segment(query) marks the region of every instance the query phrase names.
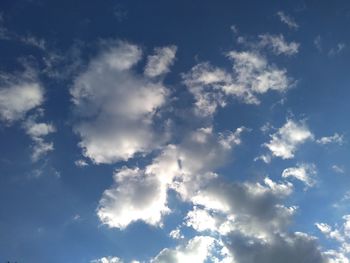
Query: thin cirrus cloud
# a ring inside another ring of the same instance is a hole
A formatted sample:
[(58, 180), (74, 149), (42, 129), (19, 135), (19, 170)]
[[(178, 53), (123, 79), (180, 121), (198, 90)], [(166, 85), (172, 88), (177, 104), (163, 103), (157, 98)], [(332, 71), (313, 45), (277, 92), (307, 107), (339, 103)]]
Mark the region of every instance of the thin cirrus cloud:
[[(158, 145), (161, 136), (156, 137), (153, 125), (155, 112), (166, 102), (168, 91), (161, 80), (155, 80), (144, 75), (138, 73), (133, 69), (142, 57), (141, 47), (125, 42), (108, 43), (98, 56), (91, 61), (86, 71), (77, 76), (70, 91), (75, 107), (77, 123), (74, 127), (75, 131), (81, 138), (79, 145), (82, 149), (85, 157), (89, 158), (95, 163), (112, 163), (123, 160), (127, 160), (140, 152), (147, 152)], [(166, 66), (170, 66), (170, 60), (164, 63), (164, 59), (151, 57), (149, 62), (153, 68), (152, 74), (166, 74)], [(163, 63), (161, 67), (155, 69), (155, 62)]]

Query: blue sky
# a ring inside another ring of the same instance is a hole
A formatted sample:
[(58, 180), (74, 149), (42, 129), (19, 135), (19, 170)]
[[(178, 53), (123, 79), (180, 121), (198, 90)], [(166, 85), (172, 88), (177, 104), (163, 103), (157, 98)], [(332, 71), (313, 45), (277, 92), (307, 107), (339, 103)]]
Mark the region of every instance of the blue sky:
[(53, 263), (126, 263), (130, 262), (171, 263), (256, 263), (302, 262), (309, 263), (350, 263), (350, 232), (349, 125), (350, 99), (348, 67), (350, 36), (347, 26), (350, 20), (350, 4), (346, 1), (219, 1), (126, 1), (120, 0), (84, 1), (2, 0), (0, 7), (0, 262)]

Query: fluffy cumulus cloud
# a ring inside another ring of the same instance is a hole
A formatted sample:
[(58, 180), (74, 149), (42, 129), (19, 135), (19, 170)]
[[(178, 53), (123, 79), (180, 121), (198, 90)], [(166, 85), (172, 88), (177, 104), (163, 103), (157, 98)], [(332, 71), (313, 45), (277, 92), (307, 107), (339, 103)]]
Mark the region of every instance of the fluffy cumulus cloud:
[[(288, 226), (295, 209), (294, 207), (287, 208), (280, 204), (282, 200), (292, 192), (292, 186), (288, 183), (276, 183), (266, 177), (264, 184), (256, 183), (224, 184), (217, 187), (210, 184), (210, 190), (206, 187), (197, 192), (201, 195), (202, 201), (198, 202), (192, 211), (188, 213), (185, 219), (185, 225), (210, 238), (210, 242), (201, 249), (203, 257), (197, 255), (198, 251), (192, 245), (195, 240), (190, 240), (187, 246), (180, 246), (174, 249), (163, 249), (152, 262), (190, 262), (187, 257), (191, 246), (192, 254), (198, 257), (197, 263), (205, 259), (211, 262), (239, 263), (272, 262), (279, 262), (332, 263), (336, 262), (347, 263), (347, 259), (342, 251), (322, 251), (315, 237), (299, 232), (286, 232)], [(329, 226), (324, 228), (327, 233), (331, 231)], [(194, 196), (192, 200), (196, 202), (198, 197)], [(344, 223), (344, 232), (348, 229)], [(196, 240), (204, 236), (197, 236)]]
[(295, 167), (290, 167), (285, 169), (282, 173), (282, 177), (285, 178), (291, 177), (296, 179), (304, 183), (307, 187), (311, 187), (315, 185), (316, 181), (315, 176), (317, 172), (315, 164), (311, 164), (303, 163), (301, 164), (300, 164)]
[(263, 145), (268, 148), (274, 157), (279, 157), (283, 159), (289, 159), (293, 158), (295, 153), (299, 146), (309, 140), (313, 139), (313, 134), (303, 122), (297, 122), (290, 119), (275, 133), (269, 136), (272, 138), (269, 142)]
[(155, 175), (146, 173), (138, 169), (131, 169), (125, 167), (115, 173), (114, 178), (115, 182), (115, 186), (105, 191), (100, 202), (100, 206), (98, 210), (98, 215), (102, 222), (106, 224), (110, 227), (124, 228), (134, 221), (138, 220), (142, 220), (147, 223), (154, 225), (161, 222), (162, 215), (170, 211), (166, 205), (167, 191), (167, 186)]
[(215, 254), (212, 251), (211, 262), (237, 262), (242, 263), (269, 262), (284, 262), (329, 263), (331, 257), (320, 250), (316, 238), (300, 232), (290, 233), (286, 231), (295, 211), (296, 207), (286, 207), (282, 205), (283, 199), (292, 193), (292, 185), (288, 183), (277, 183), (266, 177), (263, 183), (241, 183), (229, 184), (221, 182), (212, 183), (198, 191), (198, 195), (193, 196), (192, 201), (196, 204), (193, 210), (188, 213), (185, 219), (186, 225), (201, 233), (206, 233), (216, 238)]
[(229, 184), (222, 182), (212, 183), (198, 191), (198, 195), (193, 196), (192, 201), (195, 205), (193, 210), (188, 213), (185, 219), (186, 225), (201, 233), (209, 234), (216, 239), (215, 253), (212, 253), (210, 262), (237, 262), (242, 263), (269, 262), (298, 262), (313, 263), (348, 262), (346, 261), (331, 261), (345, 258), (340, 252), (322, 251), (319, 246), (316, 238), (307, 234), (298, 232), (288, 232), (287, 230), (296, 209), (295, 207), (285, 207), (282, 203), (283, 199), (292, 193), (292, 185), (288, 183), (277, 183), (266, 177), (263, 183), (239, 183)]
[(212, 250), (215, 244), (215, 240), (213, 237), (205, 236), (197, 236), (192, 239), (184, 246), (180, 246), (173, 249), (169, 249), (167, 248), (161, 251), (155, 258), (150, 261), (152, 263), (186, 263), (195, 262), (202, 263), (206, 262), (206, 260), (210, 258)]
[[(162, 140), (161, 135), (157, 136), (153, 126), (155, 113), (166, 101), (168, 91), (162, 82), (138, 73), (135, 67), (142, 58), (142, 51), (138, 46), (124, 42), (107, 42), (98, 56), (92, 59), (86, 70), (75, 79), (74, 84), (70, 91), (75, 107), (78, 122), (75, 126), (75, 130), (81, 137), (80, 146), (83, 150), (84, 155), (89, 158), (95, 163), (112, 163), (122, 160), (127, 160), (139, 152), (146, 152), (155, 147)], [(169, 66), (170, 61), (166, 62), (162, 56), (165, 51), (161, 51), (151, 59), (154, 70), (165, 73), (165, 65)]]
[(11, 123), (12, 122), (24, 118), (27, 112), (39, 106), (43, 103), (44, 97), (44, 92), (43, 88), (39, 82), (32, 77), (28, 77), (25, 73), (24, 76), (1, 76), (2, 78), (0, 84), (0, 120)]
[(293, 191), (293, 185), (287, 181), (276, 182), (267, 177), (261, 182), (227, 182), (212, 172), (219, 165), (218, 160), (223, 160), (234, 146), (241, 143), (240, 134), (245, 129), (239, 128), (234, 132), (216, 135), (211, 128), (203, 128), (192, 132), (178, 145), (169, 145), (147, 166), (143, 169), (137, 169), (124, 168), (115, 173), (115, 185), (104, 193), (100, 203), (98, 214), (102, 222), (112, 227), (124, 228), (129, 224), (137, 220), (142, 220), (149, 224), (162, 225), (162, 216), (169, 212), (166, 193), (170, 189), (176, 191), (183, 201), (193, 205), (193, 209), (188, 212), (182, 225), (177, 227), (171, 234), (172, 238), (186, 242), (186, 239), (181, 229), (185, 227), (194, 229), (199, 234), (187, 242), (172, 248), (165, 248), (152, 258), (149, 262), (219, 262), (223, 263), (286, 262), (324, 263), (347, 261), (330, 261), (340, 259), (342, 254), (338, 251), (330, 251), (322, 252), (318, 245), (316, 238), (300, 232), (289, 232), (288, 228), (297, 209), (295, 206), (286, 206), (282, 203)]
[(170, 237), (174, 239), (183, 239), (184, 237), (185, 236), (181, 234), (181, 230), (178, 226), (176, 229), (172, 230), (169, 234)]
[[(233, 231), (241, 231), (246, 235), (250, 235), (262, 238), (268, 239), (270, 235), (288, 224), (291, 216), (295, 211), (296, 207), (286, 207), (280, 204), (281, 200), (292, 192), (292, 185), (289, 183), (277, 183), (266, 177), (263, 184), (257, 183), (241, 183), (229, 184), (222, 182), (213, 182), (196, 193), (191, 199), (196, 206), (201, 206), (212, 213), (205, 216), (196, 216), (195, 219), (202, 219), (208, 217), (212, 217), (213, 222), (224, 232)], [(197, 230), (200, 229), (200, 221), (193, 221), (194, 217), (189, 215), (190, 221), (193, 225), (197, 225)], [(222, 213), (227, 215), (221, 220)]]
[(211, 128), (206, 128), (191, 132), (181, 145), (169, 145), (148, 165), (144, 169), (134, 168), (133, 169), (125, 167), (115, 173), (114, 177), (115, 185), (105, 191), (101, 199), (97, 213), (102, 222), (110, 227), (123, 228), (127, 227), (131, 223), (140, 220), (153, 225), (162, 225), (162, 216), (168, 213), (169, 209), (167, 205), (167, 193), (170, 188), (178, 192), (182, 199), (187, 200), (192, 196), (193, 192), (201, 186), (205, 180), (215, 177), (216, 175), (209, 172), (225, 160), (234, 145), (240, 144), (240, 135), (244, 129), (239, 127), (235, 132), (229, 132), (226, 134), (214, 135)]
[[(153, 226), (164, 226), (164, 216), (171, 212), (168, 195), (171, 190), (178, 200), (186, 203), (190, 208), (183, 217), (183, 223), (173, 227), (169, 236), (180, 243), (176, 246), (163, 249), (148, 261), (153, 263), (206, 262), (228, 263), (283, 262), (327, 263), (335, 262), (344, 255), (343, 251), (322, 251), (314, 237), (304, 233), (290, 231), (290, 224), (298, 207), (284, 202), (293, 193), (294, 185), (288, 181), (292, 178), (302, 181), (308, 188), (315, 184), (315, 165), (303, 163), (283, 170), (281, 181), (274, 181), (267, 176), (262, 179), (228, 182), (218, 174), (218, 169), (230, 159), (233, 148), (241, 143), (241, 135), (247, 128), (241, 127), (233, 131), (215, 132), (212, 124), (186, 130), (174, 145), (166, 142), (155, 127), (159, 116), (158, 112), (167, 100), (168, 92), (162, 81), (175, 59), (176, 47), (155, 48), (154, 53), (147, 57), (145, 69), (141, 70), (137, 66), (143, 57), (140, 47), (124, 42), (117, 42), (103, 50), (76, 79), (71, 91), (79, 122), (74, 128), (81, 137), (80, 145), (83, 149), (84, 155), (95, 163), (113, 163), (120, 160), (127, 160), (137, 154), (157, 148), (155, 157), (143, 166), (125, 166), (115, 171), (113, 178), (113, 185), (103, 192), (97, 210), (97, 214), (102, 223), (111, 228), (124, 229), (138, 220)], [(218, 107), (223, 107), (232, 96), (244, 103), (260, 104), (259, 95), (270, 91), (285, 92), (292, 85), (286, 71), (271, 64), (259, 49), (266, 48), (277, 54), (293, 55), (298, 52), (299, 44), (292, 42), (287, 44), (282, 36), (260, 35), (259, 48), (248, 51), (231, 51), (226, 54), (232, 62), (232, 72), (206, 63), (195, 65), (189, 72), (182, 75), (183, 81), (194, 98), (196, 114), (204, 116), (213, 116)], [(266, 160), (276, 156), (285, 159), (293, 158), (299, 146), (315, 137), (304, 122), (288, 119), (283, 126), (270, 135), (270, 140), (263, 145), (270, 151), (265, 156)], [(106, 257), (93, 262), (121, 262), (120, 258)], [(190, 229), (194, 235), (189, 239), (184, 231)], [(161, 143), (155, 143), (155, 137), (160, 138)]]
[(253, 263), (257, 262), (264, 263), (278, 262), (293, 263), (297, 262), (312, 263), (325, 263), (329, 262), (326, 256), (319, 249), (315, 238), (303, 233), (296, 232), (296, 233), (284, 235), (274, 235), (272, 239), (267, 242), (263, 240), (247, 238), (243, 235), (233, 233), (227, 238), (226, 243), (229, 250), (232, 254), (235, 262), (244, 263)]
[[(298, 207), (284, 205), (283, 201), (293, 192), (293, 185), (287, 181), (276, 182), (267, 177), (261, 182), (227, 182), (221, 178), (213, 171), (222, 164), (221, 160), (225, 160), (234, 146), (241, 143), (240, 135), (245, 128), (238, 128), (235, 132), (216, 134), (211, 127), (198, 129), (186, 135), (182, 142), (177, 145), (167, 145), (152, 162), (143, 169), (125, 167), (116, 172), (114, 178), (116, 184), (104, 192), (98, 211), (98, 215), (103, 222), (111, 227), (124, 228), (134, 221), (140, 220), (153, 225), (162, 225), (162, 216), (170, 212), (167, 201), (167, 191), (172, 188), (183, 201), (193, 205), (192, 210), (188, 211), (183, 223), (171, 232), (171, 237), (183, 243), (173, 248), (165, 248), (152, 258), (149, 262), (219, 262), (223, 263), (286, 262), (329, 263), (331, 259), (337, 260), (341, 257), (337, 251), (322, 252), (318, 246), (315, 238), (306, 234), (297, 232), (289, 232), (288, 228)], [(199, 234), (187, 241), (182, 231), (183, 227), (191, 228)]]
[(156, 77), (164, 74), (169, 72), (169, 67), (173, 64), (175, 57), (177, 49), (177, 47), (175, 46), (168, 46), (170, 47), (156, 48), (153, 55), (148, 56), (148, 60), (147, 64), (145, 68), (145, 75), (149, 76), (150, 77)]
[(189, 211), (185, 219), (186, 220), (186, 224), (188, 227), (192, 227), (194, 229), (199, 232), (202, 232), (206, 230), (213, 231), (217, 231), (220, 227), (217, 225), (221, 223), (217, 217), (213, 216), (210, 212), (204, 209), (202, 209), (196, 206), (194, 206), (193, 210)]
[(338, 249), (334, 250), (329, 250), (324, 253), (329, 256), (331, 263), (336, 262), (344, 263), (348, 263), (350, 262), (349, 258), (350, 254), (350, 215), (344, 215), (342, 218), (344, 223), (340, 224), (337, 224), (333, 227), (325, 223), (320, 223), (318, 222), (314, 224), (319, 230), (323, 234), (324, 234), (326, 238), (330, 239), (338, 243), (339, 245)]
[[(224, 164), (227, 160), (233, 148), (241, 143), (241, 134), (245, 131), (245, 127), (241, 127), (232, 132), (228, 132), (224, 134), (215, 134), (211, 128), (201, 128), (189, 134), (180, 145), (177, 146), (177, 160), (172, 160), (178, 162), (180, 168), (171, 185), (171, 188), (177, 192), (183, 200), (188, 201), (196, 191), (202, 187), (207, 182), (218, 176), (212, 171)], [(162, 166), (167, 164), (163, 163)]]
[(225, 106), (226, 102), (225, 94), (222, 90), (222, 88), (226, 83), (230, 83), (232, 79), (230, 74), (223, 69), (218, 68), (213, 66), (209, 63), (200, 63), (192, 68), (191, 71), (183, 75), (184, 83), (189, 89), (189, 90), (193, 95), (195, 100), (196, 112), (200, 115), (212, 115), (216, 110), (218, 106)]
[[(289, 88), (290, 82), (287, 76), (286, 70), (276, 68), (268, 63), (267, 59), (260, 55), (256, 53), (252, 52), (239, 52), (233, 51), (228, 54), (229, 58), (233, 59), (234, 63), (233, 68), (237, 76), (238, 86), (245, 87), (245, 93), (247, 93), (246, 102), (251, 103), (258, 103), (258, 99), (253, 96), (255, 94), (261, 94), (265, 93), (270, 90), (281, 91), (285, 91)], [(235, 86), (227, 89), (235, 93)]]
[[(285, 92), (292, 84), (291, 79), (288, 77), (285, 69), (280, 69), (270, 64), (264, 56), (255, 51), (231, 51), (226, 55), (233, 63), (233, 72), (229, 72), (221, 68), (213, 66), (209, 63), (201, 63), (195, 66), (187, 73), (183, 75), (183, 81), (195, 98), (195, 104), (197, 108), (197, 112), (203, 115), (210, 115), (214, 113), (219, 105), (224, 107), (229, 97), (234, 97), (245, 103), (252, 104), (259, 104), (258, 95), (271, 91)], [(281, 52), (291, 52), (289, 46), (282, 51), (280, 44), (275, 49)]]
[[(125, 263), (125, 261), (124, 261), (118, 257), (107, 256), (109, 257), (104, 257), (90, 261), (90, 263)], [(129, 263), (140, 263), (140, 262), (136, 260), (131, 260), (133, 261), (129, 261)]]
[(89, 263), (123, 263), (123, 262), (120, 258), (116, 257), (104, 257), (102, 258), (93, 260)]

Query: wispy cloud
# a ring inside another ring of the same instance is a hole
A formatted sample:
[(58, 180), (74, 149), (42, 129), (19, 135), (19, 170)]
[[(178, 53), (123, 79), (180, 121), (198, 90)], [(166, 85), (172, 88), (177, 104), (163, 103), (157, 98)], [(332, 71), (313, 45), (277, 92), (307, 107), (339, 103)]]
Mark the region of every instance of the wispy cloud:
[(282, 23), (284, 23), (290, 28), (296, 30), (300, 27), (299, 26), (294, 19), (290, 16), (286, 14), (282, 11), (279, 11), (278, 10), (277, 15)]
[(295, 42), (289, 42), (291, 43), (286, 42), (283, 35), (277, 35), (263, 34), (258, 37), (261, 39), (260, 44), (262, 46), (266, 46), (272, 49), (272, 51), (278, 55), (282, 54), (289, 55), (293, 55), (298, 53), (299, 47), (301, 45)]
[(343, 145), (345, 143), (344, 136), (337, 133), (333, 134), (335, 135), (322, 137), (316, 140), (317, 143), (323, 145), (331, 144), (334, 143), (334, 144)]

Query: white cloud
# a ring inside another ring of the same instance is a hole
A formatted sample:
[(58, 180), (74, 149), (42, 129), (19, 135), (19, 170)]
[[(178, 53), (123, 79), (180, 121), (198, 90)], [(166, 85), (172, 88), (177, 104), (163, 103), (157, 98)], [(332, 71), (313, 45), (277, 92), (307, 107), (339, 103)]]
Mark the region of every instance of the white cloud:
[(290, 234), (274, 234), (272, 239), (268, 241), (256, 238), (252, 239), (248, 238), (243, 234), (233, 233), (226, 238), (226, 245), (235, 260), (232, 262), (247, 263), (268, 263), (275, 262), (294, 263), (298, 262), (311, 263), (329, 263), (327, 258), (320, 250), (315, 238), (303, 233), (298, 232)]
[[(11, 80), (1, 84), (0, 89), (0, 120), (11, 123), (12, 122), (24, 118), (25, 114), (29, 111), (41, 105), (44, 99), (43, 89), (41, 85), (37, 82), (32, 80), (19, 80), (17, 81)], [(20, 79), (22, 77), (17, 77)]]
[(70, 90), (79, 121), (74, 128), (81, 138), (80, 146), (83, 150), (84, 156), (88, 157), (95, 163), (112, 163), (123, 160), (127, 160), (139, 152), (146, 152), (157, 146), (164, 138), (155, 132), (153, 125), (155, 112), (165, 103), (168, 92), (162, 83), (148, 78), (135, 72), (133, 68), (142, 59), (142, 51), (138, 46), (123, 42), (108, 42), (98, 56), (91, 61), (86, 71), (79, 75), (74, 81), (74, 85)]
[(167, 46), (169, 47), (156, 48), (154, 51), (154, 55), (148, 56), (148, 60), (147, 64), (145, 68), (145, 75), (151, 77), (156, 77), (164, 74), (169, 72), (170, 71), (169, 67), (173, 64), (175, 57), (177, 49), (177, 47), (175, 46)]
[(33, 121), (35, 120), (30, 119), (25, 122), (25, 126), (27, 134), (32, 137), (40, 137), (45, 136), (53, 132), (55, 132), (55, 129), (53, 125), (52, 124), (44, 123), (37, 123)]
[(185, 236), (181, 233), (181, 229), (179, 227), (173, 230), (169, 233), (169, 236), (174, 239), (183, 239), (184, 237)]
[[(289, 233), (285, 232), (295, 211), (295, 207), (288, 208), (280, 204), (281, 200), (292, 193), (292, 187), (291, 183), (277, 183), (266, 177), (263, 183), (225, 183), (216, 179), (206, 186), (198, 190), (198, 196), (193, 196), (192, 201), (198, 205), (186, 215), (185, 224), (199, 232), (209, 234), (215, 238), (214, 245), (210, 253), (209, 262), (230, 262), (251, 263), (260, 262), (264, 263), (277, 262), (284, 262), (329, 263), (330, 255), (326, 255), (320, 250), (315, 238), (301, 232)], [(164, 249), (164, 257), (162, 262), (179, 262), (169, 256), (174, 255), (174, 250)]]
[(254, 161), (258, 161), (259, 160), (263, 161), (263, 162), (268, 164), (269, 163), (270, 163), (272, 158), (271, 157), (271, 156), (267, 154), (263, 154), (263, 155), (258, 156), (254, 158)]
[(259, 36), (261, 40), (260, 41), (260, 45), (262, 46), (266, 46), (272, 49), (273, 52), (278, 55), (282, 54), (287, 55), (293, 55), (297, 53), (300, 45), (299, 43), (293, 42), (287, 43), (285, 40), (283, 35), (276, 35), (264, 34)]
[(269, 91), (285, 92), (292, 84), (291, 79), (287, 78), (287, 73), (285, 69), (281, 69), (269, 64), (266, 58), (254, 51), (244, 51), (240, 52), (232, 51), (226, 55), (233, 61), (233, 72), (231, 73), (223, 69), (213, 66), (208, 63), (201, 63), (195, 66), (187, 73), (183, 75), (183, 81), (195, 98), (195, 105), (198, 114), (207, 116), (214, 114), (218, 106), (225, 107), (228, 98), (232, 96), (247, 104), (259, 104), (258, 94), (263, 94)]
[(199, 129), (189, 134), (189, 135), (177, 148), (177, 161), (179, 162), (180, 168), (179, 175), (176, 176), (171, 186), (171, 188), (178, 192), (182, 199), (188, 201), (198, 189), (217, 176), (212, 171), (224, 164), (227, 161), (233, 147), (241, 143), (240, 137), (245, 128), (241, 127), (236, 129), (236, 131), (218, 135), (214, 134), (211, 128)]
[(326, 251), (325, 255), (329, 255), (332, 259), (329, 262), (338, 262), (342, 263), (349, 262), (348, 258), (344, 255), (350, 255), (350, 215), (344, 215), (342, 218), (344, 222), (340, 225), (337, 224), (333, 227), (325, 223), (315, 223), (315, 225), (320, 231), (323, 234), (328, 238), (336, 241), (339, 246), (336, 250), (332, 250)]
[(88, 162), (87, 164), (86, 160), (82, 159), (78, 159), (80, 160), (76, 160), (74, 163), (75, 165), (79, 167), (83, 167), (88, 166)]
[(146, 173), (143, 171), (136, 168), (132, 169), (124, 167), (115, 173), (114, 176), (115, 185), (104, 191), (97, 213), (102, 223), (106, 224), (110, 227), (114, 227), (123, 229), (133, 222), (140, 220), (152, 225), (161, 224), (162, 215), (169, 213), (169, 209), (167, 206), (167, 186), (155, 175)]
[(115, 185), (105, 191), (101, 199), (97, 213), (101, 221), (110, 227), (123, 228), (136, 221), (141, 220), (152, 225), (162, 225), (162, 216), (170, 212), (167, 206), (167, 192), (172, 181), (179, 173), (179, 168), (177, 148), (171, 144), (149, 165), (144, 170), (136, 168), (132, 169), (125, 167), (115, 173), (114, 177)]
[(315, 223), (315, 226), (324, 234), (329, 238), (335, 239), (336, 240), (340, 242), (344, 242), (345, 240), (345, 239), (341, 233), (338, 229), (333, 230), (332, 227), (327, 224), (323, 223)]
[(30, 117), (24, 122), (23, 127), (28, 135), (29, 135), (33, 142), (32, 149), (32, 155), (31, 157), (33, 161), (38, 161), (38, 160), (49, 152), (54, 150), (54, 143), (45, 141), (45, 137), (50, 134), (55, 132), (56, 131), (55, 127), (51, 124), (47, 123), (39, 123), (35, 120), (38, 116), (34, 115)]
[(348, 258), (342, 253), (334, 250), (328, 250), (323, 253), (327, 258), (328, 259), (327, 263), (348, 263), (350, 262)]
[(289, 159), (293, 158), (296, 151), (299, 146), (309, 140), (313, 139), (313, 135), (304, 123), (300, 122), (296, 122), (290, 119), (275, 133), (269, 136), (272, 138), (269, 142), (263, 145), (268, 148), (271, 152), (273, 156), (282, 158), (283, 159)]
[(162, 217), (170, 211), (167, 205), (167, 193), (170, 188), (179, 193), (183, 200), (188, 200), (198, 188), (208, 180), (216, 175), (210, 172), (224, 162), (231, 151), (233, 146), (241, 143), (239, 137), (244, 128), (239, 128), (234, 132), (218, 135), (213, 134), (211, 128), (205, 128), (190, 133), (186, 139), (179, 145), (169, 145), (147, 166), (143, 169), (136, 168), (132, 169), (125, 167), (115, 173), (114, 178), (115, 184), (109, 189), (105, 191), (100, 201), (97, 213), (101, 221), (110, 227), (123, 228), (136, 221), (141, 220), (152, 225), (162, 225)]
[(332, 165), (333, 172), (334, 170), (336, 173), (340, 173), (341, 174), (345, 173), (345, 171), (344, 167), (337, 165)]
[(207, 230), (216, 231), (218, 227), (215, 219), (209, 212), (209, 211), (202, 209), (200, 209), (195, 206), (192, 211), (188, 212), (188, 213), (185, 219), (186, 221), (186, 226), (191, 227), (197, 231), (200, 232)]
[(123, 262), (120, 258), (116, 257), (112, 257), (110, 256), (108, 257), (103, 257), (99, 259), (96, 259), (89, 262), (91, 263), (123, 263)]
[[(286, 75), (286, 70), (282, 69), (282, 70), (268, 64), (268, 61), (262, 56), (256, 53), (250, 52), (241, 52), (231, 51), (228, 55), (234, 62), (234, 70), (237, 75), (237, 84), (243, 87), (242, 91), (248, 93), (244, 95), (247, 103), (258, 103), (258, 99), (254, 97), (254, 93), (259, 94), (263, 94), (270, 90), (280, 91), (284, 91), (288, 89), (290, 82)], [(234, 87), (226, 87), (227, 91), (234, 91)]]
[[(122, 263), (126, 262), (121, 259), (117, 257), (107, 256), (109, 257), (103, 257), (99, 259), (96, 259), (89, 262), (91, 263)], [(132, 260), (132, 261), (129, 262), (131, 263), (140, 263), (140, 262), (136, 260)]]
[(216, 110), (218, 106), (225, 107), (226, 102), (222, 88), (226, 83), (230, 83), (232, 80), (230, 74), (224, 70), (213, 66), (208, 63), (200, 63), (192, 68), (191, 71), (183, 75), (184, 83), (188, 87), (190, 92), (194, 95), (195, 101), (196, 111), (198, 115), (212, 115)]
[(51, 142), (45, 142), (43, 138), (35, 138), (33, 147), (32, 158), (33, 161), (37, 161), (49, 152), (53, 151), (54, 149), (54, 144)]
[(152, 263), (189, 263), (193, 262), (200, 263), (204, 263), (211, 255), (211, 251), (215, 244), (215, 239), (211, 237), (207, 236), (196, 236), (190, 240), (186, 246), (180, 246), (173, 249), (169, 249), (167, 248), (162, 250), (155, 258), (150, 261)]
[[(245, 234), (243, 235), (268, 239), (272, 233), (278, 231), (287, 225), (295, 211), (296, 207), (286, 207), (279, 204), (282, 199), (292, 193), (292, 184), (288, 183), (276, 183), (265, 177), (264, 184), (256, 183), (244, 183), (226, 184), (225, 182), (213, 181), (205, 187), (203, 187), (190, 199), (195, 205), (204, 207), (207, 211), (211, 211), (211, 215), (207, 213), (201, 212), (201, 216), (191, 217), (197, 219), (196, 224), (190, 224), (198, 230), (215, 230), (222, 233), (229, 231), (240, 231)], [(205, 222), (213, 222), (209, 226)], [(207, 218), (202, 222), (201, 218)], [(212, 217), (211, 221), (207, 217)]]
[(277, 12), (278, 17), (280, 18), (281, 22), (285, 23), (289, 28), (294, 29), (295, 29), (295, 30), (299, 28), (299, 26), (292, 17), (286, 14), (282, 11), (278, 11), (280, 12)]
[(311, 187), (315, 185), (316, 181), (315, 178), (314, 178), (317, 172), (316, 170), (316, 166), (313, 164), (301, 163), (303, 164), (300, 164), (295, 167), (290, 167), (285, 169), (282, 173), (282, 177), (284, 178), (293, 177), (298, 180), (302, 181), (307, 187)]
[[(288, 183), (277, 183), (266, 177), (263, 183), (225, 183), (216, 179), (198, 191), (198, 195), (193, 197), (192, 201), (197, 205), (187, 215), (185, 219), (186, 225), (201, 233), (209, 234), (215, 238), (214, 245), (210, 253), (209, 261), (231, 263), (235, 262), (246, 263), (262, 262), (260, 263), (280, 262), (293, 263), (297, 262), (314, 263), (347, 262), (345, 261), (331, 261), (332, 259), (341, 258), (341, 254), (324, 253), (320, 249), (315, 237), (299, 232), (291, 233), (285, 232), (295, 211), (295, 207), (284, 207), (280, 202), (292, 192), (292, 185)], [(174, 250), (164, 249), (164, 262), (178, 262), (170, 255), (174, 255)]]
[(337, 133), (334, 134), (334, 135), (326, 137), (321, 137), (321, 138), (316, 140), (317, 143), (323, 145), (329, 144), (333, 143), (341, 145), (344, 144), (344, 136)]

